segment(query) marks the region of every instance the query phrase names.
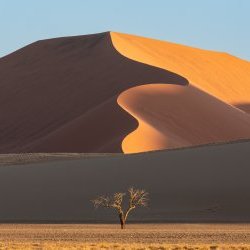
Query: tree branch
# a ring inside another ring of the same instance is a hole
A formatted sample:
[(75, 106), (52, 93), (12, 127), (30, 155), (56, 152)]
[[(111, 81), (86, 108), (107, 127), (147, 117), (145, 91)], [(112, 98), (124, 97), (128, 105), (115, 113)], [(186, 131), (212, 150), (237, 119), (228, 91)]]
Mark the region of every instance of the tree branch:
[(93, 200), (91, 200), (95, 208), (102, 207), (109, 208), (113, 208), (117, 210), (119, 214), (121, 211), (122, 213), (122, 206), (123, 198), (125, 195), (125, 193), (115, 193), (112, 197), (110, 196), (100, 196)]

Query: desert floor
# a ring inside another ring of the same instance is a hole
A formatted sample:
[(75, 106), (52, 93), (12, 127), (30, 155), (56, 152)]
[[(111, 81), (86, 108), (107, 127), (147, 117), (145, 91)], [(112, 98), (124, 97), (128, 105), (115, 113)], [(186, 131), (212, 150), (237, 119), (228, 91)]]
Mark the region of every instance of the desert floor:
[(119, 225), (109, 224), (2, 224), (0, 227), (0, 249), (94, 249), (142, 249), (140, 250), (149, 249), (214, 249), (250, 249), (250, 224), (130, 224), (123, 230), (119, 229)]

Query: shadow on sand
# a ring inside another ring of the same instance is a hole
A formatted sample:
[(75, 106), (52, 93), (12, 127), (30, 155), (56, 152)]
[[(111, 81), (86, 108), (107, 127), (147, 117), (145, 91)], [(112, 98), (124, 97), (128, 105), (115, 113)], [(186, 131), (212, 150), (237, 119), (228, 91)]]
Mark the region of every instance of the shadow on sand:
[(250, 103), (238, 103), (240, 104), (235, 104), (234, 106), (244, 111), (249, 114), (250, 114)]

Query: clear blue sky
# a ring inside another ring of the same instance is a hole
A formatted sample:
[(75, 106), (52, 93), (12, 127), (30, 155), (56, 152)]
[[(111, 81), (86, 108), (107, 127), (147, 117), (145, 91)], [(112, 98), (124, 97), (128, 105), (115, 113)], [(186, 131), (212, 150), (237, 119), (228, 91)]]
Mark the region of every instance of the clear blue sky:
[(48, 38), (101, 32), (110, 30), (133, 34), (160, 39), (212, 50), (224, 51), (245, 59), (250, 60), (250, 0), (0, 0), (0, 57), (5, 55), (36, 40)]

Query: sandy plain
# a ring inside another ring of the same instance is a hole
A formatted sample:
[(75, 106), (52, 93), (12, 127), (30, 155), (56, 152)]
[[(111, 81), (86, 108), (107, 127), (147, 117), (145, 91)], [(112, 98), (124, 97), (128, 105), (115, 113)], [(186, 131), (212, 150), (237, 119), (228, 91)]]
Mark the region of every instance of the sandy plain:
[(142, 249), (196, 249), (250, 249), (250, 224), (128, 224), (125, 230), (119, 229), (119, 225), (113, 224), (2, 224), (0, 227), (0, 249)]

